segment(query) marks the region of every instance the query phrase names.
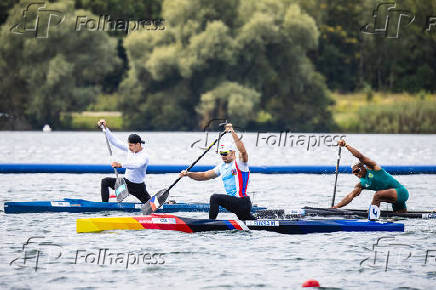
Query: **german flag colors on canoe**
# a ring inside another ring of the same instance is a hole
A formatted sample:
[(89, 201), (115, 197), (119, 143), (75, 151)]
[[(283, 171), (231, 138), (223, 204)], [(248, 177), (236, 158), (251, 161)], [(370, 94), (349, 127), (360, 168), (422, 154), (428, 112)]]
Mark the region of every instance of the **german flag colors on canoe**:
[(404, 231), (404, 224), (398, 223), (383, 223), (364, 220), (333, 220), (329, 219), (319, 220), (255, 220), (251, 221), (229, 220), (191, 219), (168, 214), (153, 214), (148, 216), (128, 217), (118, 217), (96, 218), (77, 219), (77, 233), (95, 232), (99, 232), (107, 230), (141, 230), (145, 229), (168, 230), (178, 231), (187, 233), (211, 231), (242, 230), (263, 230), (287, 234), (327, 233), (328, 232), (347, 231), (368, 232), (381, 231), (400, 232)]

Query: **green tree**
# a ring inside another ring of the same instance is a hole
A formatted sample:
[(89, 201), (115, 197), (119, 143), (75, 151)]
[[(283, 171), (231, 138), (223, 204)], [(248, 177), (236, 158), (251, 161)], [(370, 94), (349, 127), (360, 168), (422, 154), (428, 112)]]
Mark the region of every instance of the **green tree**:
[(3, 25), (7, 18), (9, 14), (8, 14), (10, 9), (14, 6), (13, 5), (19, 2), (19, 0), (4, 0), (0, 1), (0, 25)]
[[(175, 0), (163, 2), (162, 16), (167, 24), (167, 30), (154, 32), (146, 31), (131, 33), (124, 41), (131, 68), (121, 87), (123, 98), (123, 108), (129, 127), (148, 129), (197, 128), (208, 118), (232, 118), (245, 124), (262, 125), (261, 121), (266, 121), (270, 125), (281, 129), (288, 128), (296, 130), (328, 130), (332, 125), (332, 119), (326, 108), (330, 101), (323, 77), (316, 72), (306, 54), (317, 47), (318, 31), (313, 18), (303, 12), (291, 1), (270, 0), (264, 1), (204, 1), (200, 0), (188, 1)], [(262, 118), (255, 119), (259, 112)]]
[[(22, 21), (22, 12), (25, 6), (30, 1), (23, 1), (10, 10), (9, 17), (6, 23), (2, 28), (0, 38), (0, 73), (1, 77), (0, 88), (2, 99), (0, 106), (0, 112), (6, 113), (16, 121), (6, 125), (13, 126), (26, 123), (33, 128), (40, 128), (43, 124), (47, 123), (56, 128), (63, 127), (60, 121), (61, 112), (82, 110), (91, 103), (96, 95), (101, 89), (101, 85), (105, 77), (120, 65), (116, 49), (116, 40), (109, 38), (107, 34), (103, 32), (82, 31), (78, 32), (74, 30), (76, 16), (90, 13), (74, 9), (74, 2), (66, 0), (58, 3), (49, 3), (49, 8), (63, 13), (65, 17), (63, 22), (55, 27), (50, 27), (48, 38), (36, 38), (34, 33), (24, 30), (22, 34), (15, 34), (10, 32), (10, 27)], [(39, 13), (40, 21), (46, 21), (49, 15)]]
[(77, 9), (82, 9), (89, 10), (93, 13), (97, 15), (108, 15), (115, 19), (156, 19), (160, 18), (162, 1), (158, 0), (148, 0), (144, 1), (132, 0), (75, 0), (75, 5)]
[[(75, 0), (76, 9), (80, 9), (89, 10), (96, 15), (101, 16), (108, 16), (113, 20), (151, 20), (164, 23), (161, 16), (162, 0), (147, 0), (143, 1), (133, 0)], [(113, 93), (118, 90), (119, 84), (125, 76), (129, 67), (128, 59), (124, 47), (123, 42), (124, 38), (127, 34), (125, 32), (109, 31), (110, 36), (118, 38), (118, 44), (117, 48), (118, 52), (118, 57), (123, 61), (122, 69), (116, 70), (105, 78), (103, 86), (104, 93)]]
[[(436, 11), (436, 1), (410, 0), (384, 1), (388, 5), (381, 6), (377, 14), (379, 25), (384, 24), (389, 13), (389, 32), (391, 37), (400, 24), (400, 33), (398, 38), (387, 38), (383, 33), (369, 35), (361, 32), (361, 28), (367, 24), (373, 29), (373, 11), (382, 1), (374, 0), (358, 0), (354, 1), (342, 0), (331, 1), (325, 0), (298, 0), (303, 9), (315, 19), (320, 30), (319, 49), (311, 53), (317, 69), (325, 76), (329, 88), (335, 90), (346, 92), (363, 89), (365, 84), (369, 84), (373, 89), (397, 92), (417, 92), (421, 89), (434, 92), (436, 88), (436, 82), (430, 80), (435, 78), (436, 56), (434, 50), (436, 38), (434, 31), (426, 32), (427, 17), (431, 15), (431, 11)], [(399, 11), (388, 12), (388, 8), (393, 6), (395, 1), (395, 8), (403, 11), (402, 22), (398, 22), (400, 18)], [(410, 12), (410, 17), (415, 17), (414, 21), (407, 26)]]
[(197, 112), (201, 115), (202, 121), (202, 128), (206, 125), (208, 121), (214, 118), (225, 118), (227, 117), (240, 126), (245, 127), (251, 121), (256, 121), (256, 108), (260, 101), (260, 94), (253, 89), (242, 87), (239, 83), (224, 82), (212, 90), (201, 95), (201, 99), (200, 103), (197, 107)]

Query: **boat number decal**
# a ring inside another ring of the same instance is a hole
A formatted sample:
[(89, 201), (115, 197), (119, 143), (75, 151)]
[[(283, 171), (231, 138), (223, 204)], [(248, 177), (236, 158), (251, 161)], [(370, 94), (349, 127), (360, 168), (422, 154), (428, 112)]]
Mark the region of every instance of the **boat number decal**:
[(436, 217), (436, 213), (425, 213), (427, 214), (422, 214), (422, 218), (425, 219), (435, 219)]
[(155, 224), (176, 224), (176, 219), (174, 218), (152, 218), (152, 223)]
[(52, 201), (51, 204), (51, 206), (56, 207), (69, 207), (70, 205), (70, 203), (68, 202), (60, 202)]
[(142, 205), (143, 204), (135, 204), (134, 208), (135, 206), (135, 209), (141, 209)]
[(247, 222), (246, 220), (246, 225), (249, 226), (279, 226), (279, 221), (261, 220), (248, 220)]

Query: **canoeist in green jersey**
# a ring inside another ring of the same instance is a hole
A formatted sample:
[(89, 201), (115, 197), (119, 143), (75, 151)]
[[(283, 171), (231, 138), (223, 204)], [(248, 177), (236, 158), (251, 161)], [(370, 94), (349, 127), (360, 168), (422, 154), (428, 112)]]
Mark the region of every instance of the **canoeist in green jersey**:
[[(334, 208), (339, 208), (343, 207), (352, 201), (356, 196), (360, 195), (361, 191), (366, 189), (376, 191), (373, 197), (372, 202), (370, 207), (369, 218), (374, 219), (378, 218), (380, 212), (379, 208), (381, 202), (387, 202), (392, 204), (393, 211), (399, 213), (403, 213), (407, 212), (406, 201), (408, 200), (409, 196), (408, 190), (393, 177), (372, 160), (362, 154), (357, 150), (346, 143), (344, 139), (338, 142), (338, 146), (346, 147), (352, 154), (354, 156), (359, 159), (359, 163), (352, 166), (352, 173), (361, 180), (354, 188), (353, 191), (344, 197)], [(371, 214), (372, 210), (374, 213), (373, 217)]]

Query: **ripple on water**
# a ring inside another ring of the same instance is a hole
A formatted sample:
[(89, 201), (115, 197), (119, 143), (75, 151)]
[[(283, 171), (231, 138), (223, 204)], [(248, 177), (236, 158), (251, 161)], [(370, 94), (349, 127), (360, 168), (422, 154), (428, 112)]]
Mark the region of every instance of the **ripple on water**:
[[(341, 233), (298, 235), (284, 235), (267, 232), (218, 232), (189, 234), (166, 231), (116, 231), (94, 234), (76, 234), (75, 223), (77, 218), (131, 215), (118, 213), (84, 214), (58, 213), (7, 215), (0, 211), (0, 289), (30, 289), (49, 284), (49, 288), (83, 289), (112, 288), (194, 288), (242, 288), (297, 289), (305, 280), (314, 279), (320, 281), (321, 286), (338, 287), (334, 289), (428, 289), (436, 285), (436, 261), (433, 256), (424, 263), (427, 251), (436, 249), (436, 220), (404, 220), (406, 232), (402, 233)], [(105, 163), (107, 159), (101, 134), (87, 133), (56, 133), (47, 137), (33, 133), (18, 135), (29, 142), (12, 142), (17, 135), (0, 132), (1, 140), (11, 140), (11, 144), (0, 144), (0, 149), (9, 149), (12, 153), (0, 156), (0, 162)], [(249, 189), (255, 203), (272, 208), (299, 208), (303, 206), (329, 207), (334, 179), (332, 175), (285, 174), (281, 175), (251, 174)], [(66, 197), (100, 200), (99, 181), (106, 174), (30, 174), (22, 175), (0, 174), (0, 202), (12, 200), (58, 200)], [(436, 146), (436, 135), (416, 136), (352, 135), (348, 138), (364, 152), (369, 151), (372, 157), (382, 164), (431, 164), (436, 160), (436, 151), (427, 149)], [(308, 152), (294, 148), (279, 150), (268, 148), (257, 148), (249, 142), (254, 136), (247, 136), (247, 146), (252, 157), (251, 164), (264, 165), (266, 153), (270, 165), (289, 164), (336, 164), (335, 148), (320, 148)], [(153, 162), (185, 164), (200, 152), (191, 148), (185, 138), (198, 138), (201, 134), (144, 133), (151, 142), (147, 145)], [(436, 184), (436, 175), (397, 176), (408, 187), (411, 194), (408, 204), (409, 209), (434, 210), (434, 188)], [(164, 253), (165, 264), (157, 265), (140, 263), (126, 267), (126, 263), (101, 264), (86, 262), (83, 257), (76, 261), (77, 250), (85, 254), (97, 254), (99, 249), (106, 249), (117, 254)], [(188, 202), (208, 202), (210, 194), (223, 191), (221, 181), (196, 182), (184, 179), (172, 191), (172, 199)], [(28, 246), (29, 250), (39, 249), (52, 255), (50, 261), (43, 255), (37, 272), (30, 262), (19, 269), (18, 265), (9, 265), (10, 261), (23, 256), (23, 244), (32, 237), (36, 238)], [(148, 190), (155, 192), (171, 183), (178, 174), (147, 175)], [(352, 175), (340, 175), (338, 181), (337, 198), (341, 198), (353, 188), (356, 180)], [(363, 192), (352, 204), (352, 208), (367, 208), (372, 196), (369, 192)], [(179, 216), (207, 218), (207, 213), (180, 213)], [(210, 153), (201, 164), (215, 164), (217, 157)], [(378, 257), (374, 263), (374, 246), (381, 237), (385, 247), (376, 247)], [(350, 164), (353, 158), (344, 153), (340, 164)], [(54, 258), (59, 246), (63, 254), (58, 260)], [(66, 156), (63, 149), (68, 147), (73, 151)], [(172, 137), (171, 146), (162, 141)], [(387, 251), (391, 252), (386, 272)], [(129, 133), (118, 133), (123, 139)], [(401, 145), (412, 142), (408, 149)], [(31, 146), (32, 153), (22, 146)], [(73, 148), (69, 144), (83, 144)], [(428, 253), (436, 257), (436, 251)], [(220, 214), (220, 217), (235, 217)]]

